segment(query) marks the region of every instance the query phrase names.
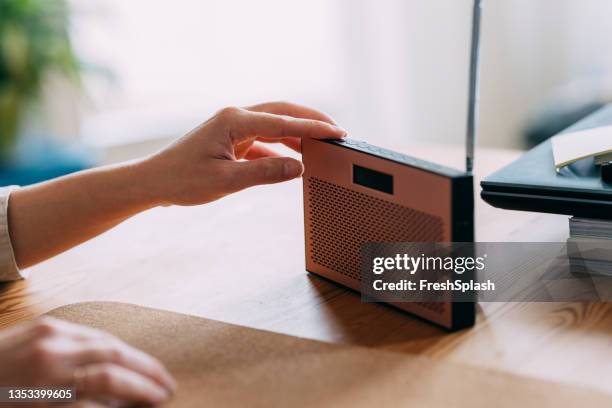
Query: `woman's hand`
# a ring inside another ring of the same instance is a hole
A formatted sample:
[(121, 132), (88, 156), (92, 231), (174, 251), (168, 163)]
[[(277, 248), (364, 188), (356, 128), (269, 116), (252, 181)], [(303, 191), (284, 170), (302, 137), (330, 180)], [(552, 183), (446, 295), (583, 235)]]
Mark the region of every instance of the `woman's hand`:
[(306, 107), (288, 103), (277, 102), (258, 105), (246, 108), (224, 108), (213, 117), (165, 149), (139, 163), (146, 175), (141, 178), (146, 181), (147, 191), (152, 192), (155, 204), (195, 205), (210, 202), (232, 193), (255, 185), (276, 183), (302, 176), (303, 164), (295, 159), (280, 156), (264, 145), (270, 143), (281, 143), (297, 152), (301, 152), (301, 138), (342, 138), (347, 133), (336, 125), (327, 115)]
[(11, 194), (8, 212), (9, 231), (17, 265), (22, 268), (36, 264), (96, 236), (138, 213), (156, 206), (173, 204), (184, 205), (204, 204), (254, 185), (276, 183), (299, 177), (303, 170), (302, 162), (288, 157), (280, 157), (264, 145), (271, 143), (281, 143), (299, 152), (302, 138), (341, 138), (346, 134), (325, 114), (302, 106), (281, 102), (264, 104), (246, 108), (226, 108), (207, 121), (160, 152), (140, 160), (78, 172), (56, 179), (18, 189)]
[(107, 334), (93, 329), (50, 318), (44, 318), (37, 321), (0, 331), (0, 386), (11, 387), (75, 387), (78, 400), (113, 401), (132, 403), (160, 404), (170, 397), (175, 388), (173, 379), (159, 361)]
[[(246, 108), (225, 108), (212, 118), (160, 152), (141, 160), (88, 170), (16, 190), (11, 195), (8, 207), (8, 224), (17, 265), (23, 268), (44, 260), (96, 236), (135, 214), (155, 206), (168, 204), (191, 205), (206, 203), (255, 185), (277, 183), (298, 177), (304, 172), (301, 162), (292, 158), (281, 157), (264, 146), (268, 143), (281, 143), (300, 153), (302, 138), (342, 138), (346, 133), (325, 114), (302, 106), (286, 103), (269, 103)], [(106, 399), (157, 404), (167, 399), (174, 387), (171, 377), (158, 361), (104, 333), (64, 322), (46, 319), (0, 332), (0, 386), (76, 386), (78, 395), (93, 400)]]

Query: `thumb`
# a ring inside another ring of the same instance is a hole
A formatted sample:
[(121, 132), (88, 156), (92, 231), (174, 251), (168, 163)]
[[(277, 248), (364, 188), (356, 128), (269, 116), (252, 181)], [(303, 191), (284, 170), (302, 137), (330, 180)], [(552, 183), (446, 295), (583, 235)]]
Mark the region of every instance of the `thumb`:
[(232, 163), (230, 178), (230, 183), (233, 190), (237, 191), (257, 185), (277, 183), (290, 180), (301, 176), (304, 170), (303, 165), (300, 161), (291, 158), (283, 157), (275, 157), (271, 158), (264, 158), (247, 161), (237, 162)]

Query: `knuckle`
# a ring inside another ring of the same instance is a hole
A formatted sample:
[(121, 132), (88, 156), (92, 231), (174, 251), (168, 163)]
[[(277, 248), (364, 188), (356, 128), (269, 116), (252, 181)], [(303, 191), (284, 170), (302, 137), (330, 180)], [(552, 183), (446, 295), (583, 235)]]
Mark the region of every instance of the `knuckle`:
[(279, 135), (281, 139), (283, 139), (291, 136), (285, 124), (282, 124), (280, 127), (279, 131)]
[(117, 338), (109, 338), (102, 337), (90, 339), (86, 342), (86, 348), (91, 351), (91, 353), (97, 356), (104, 364), (108, 363), (122, 365), (125, 361), (126, 356), (121, 343)]
[(113, 389), (116, 375), (114, 367), (111, 365), (102, 365), (100, 368), (92, 378), (91, 381), (96, 383), (97, 387), (103, 390), (107, 391)]
[(58, 326), (57, 321), (51, 318), (47, 317), (43, 317), (36, 321), (33, 328), (38, 336), (44, 337), (47, 336), (51, 336), (57, 334), (58, 330), (59, 330)]
[(116, 347), (112, 347), (114, 348), (110, 348), (108, 352), (109, 358), (112, 362), (114, 362), (118, 364), (121, 364), (125, 362), (126, 358), (126, 356), (124, 352), (120, 349)]
[(323, 133), (324, 128), (323, 130), (322, 126), (325, 127), (328, 125), (321, 124), (323, 123), (313, 120), (308, 120), (308, 121), (304, 123), (303, 134), (304, 137), (309, 138), (315, 137), (317, 135)]
[(229, 120), (236, 117), (241, 111), (241, 109), (240, 108), (231, 106), (232, 107), (226, 107), (222, 109), (218, 112), (216, 116), (222, 121)]
[(282, 106), (286, 106), (287, 107), (295, 105), (295, 104), (287, 100), (279, 100), (272, 103)]
[(107, 341), (112, 342), (119, 341), (118, 338), (111, 334), (102, 330), (95, 328), (89, 328), (92, 335), (92, 338), (98, 340), (103, 341)]
[(54, 358), (55, 354), (52, 349), (47, 342), (43, 341), (37, 341), (33, 346), (31, 352), (31, 357), (34, 364), (43, 366), (49, 364)]

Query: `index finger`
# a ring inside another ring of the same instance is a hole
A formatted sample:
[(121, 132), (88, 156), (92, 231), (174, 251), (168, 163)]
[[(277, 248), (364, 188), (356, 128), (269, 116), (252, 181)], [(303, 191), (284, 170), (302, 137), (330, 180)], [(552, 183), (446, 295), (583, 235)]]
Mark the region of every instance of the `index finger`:
[(229, 120), (232, 141), (237, 142), (248, 138), (257, 137), (262, 137), (280, 139), (291, 137), (323, 139), (328, 138), (338, 139), (346, 136), (346, 131), (336, 126), (322, 121), (311, 119), (304, 119), (278, 115), (262, 112), (254, 112), (243, 110)]
[(259, 104), (244, 108), (254, 112), (263, 112), (294, 117), (296, 118), (311, 119), (322, 121), (337, 126), (337, 124), (331, 117), (324, 113), (315, 109), (305, 106), (288, 102), (269, 102), (267, 103)]

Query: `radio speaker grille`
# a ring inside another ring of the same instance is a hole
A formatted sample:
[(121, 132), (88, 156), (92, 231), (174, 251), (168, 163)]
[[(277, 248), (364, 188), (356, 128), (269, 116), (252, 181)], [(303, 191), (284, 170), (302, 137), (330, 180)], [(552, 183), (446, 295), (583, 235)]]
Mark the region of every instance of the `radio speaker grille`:
[(361, 281), (360, 266), (360, 252), (362, 244), (369, 242), (438, 242), (442, 240), (444, 231), (443, 223), (440, 218), (423, 212), (405, 207), (310, 176), (308, 183), (310, 224), (309, 229), (311, 258), (314, 262), (331, 270), (356, 280)]

